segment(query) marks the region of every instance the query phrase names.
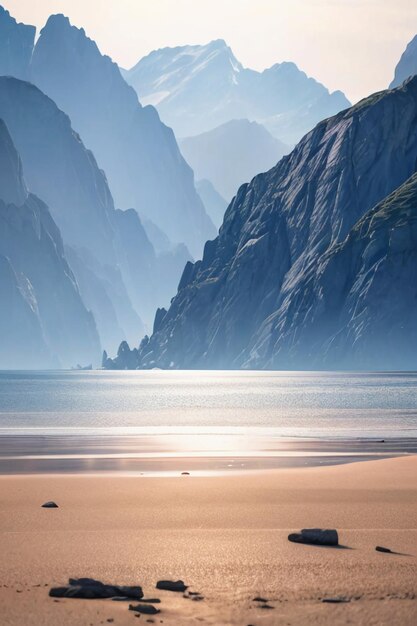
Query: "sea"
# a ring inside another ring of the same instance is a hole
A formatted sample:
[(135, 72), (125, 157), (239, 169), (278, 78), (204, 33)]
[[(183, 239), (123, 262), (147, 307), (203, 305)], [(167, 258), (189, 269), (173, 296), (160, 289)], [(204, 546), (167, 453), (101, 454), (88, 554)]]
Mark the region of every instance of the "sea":
[(259, 467), (261, 458), (266, 465), (307, 463), (317, 456), (321, 464), (360, 457), (417, 452), (417, 372), (315, 372), (229, 371), (4, 371), (0, 372), (0, 472), (21, 471), (72, 471), (149, 470), (156, 471), (164, 458), (165, 470), (174, 457), (194, 459), (192, 466), (197, 469), (197, 459), (216, 459), (216, 467), (236, 467), (237, 458), (241, 467)]

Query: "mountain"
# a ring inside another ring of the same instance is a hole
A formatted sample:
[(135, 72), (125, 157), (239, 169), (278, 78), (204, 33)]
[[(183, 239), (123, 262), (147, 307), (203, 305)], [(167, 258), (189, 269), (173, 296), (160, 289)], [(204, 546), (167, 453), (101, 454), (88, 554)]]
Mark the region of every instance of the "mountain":
[(409, 43), (401, 57), (401, 58), (395, 69), (395, 73), (394, 78), (390, 85), (390, 88), (394, 88), (400, 85), (408, 78), (417, 74), (417, 34)]
[(287, 62), (276, 64), (262, 72), (244, 68), (223, 40), (216, 40), (204, 45), (186, 46), (156, 50), (140, 60), (132, 69), (124, 72), (125, 78), (136, 90), (142, 102), (156, 106), (163, 121), (172, 127), (179, 138), (201, 134), (231, 120), (244, 118), (261, 123), (277, 137), (289, 145), (293, 145), (320, 120), (349, 106), (349, 102), (341, 92), (330, 93), (325, 87), (299, 70), (294, 63)]
[[(33, 85), (10, 77), (0, 77), (0, 116), (6, 123), (23, 162), (28, 188), (47, 203), (64, 239), (72, 269), (75, 273), (84, 301), (94, 314), (102, 342), (107, 346), (117, 346), (121, 335), (127, 339), (136, 336), (144, 327), (132, 303), (139, 289), (128, 294), (123, 278), (118, 267), (119, 259), (116, 248), (118, 239), (116, 212), (104, 173), (99, 169), (92, 153), (86, 149), (80, 138), (73, 130), (68, 116), (58, 109), (54, 102)], [(108, 299), (112, 304), (109, 310)]]
[[(153, 336), (143, 340), (138, 350), (129, 353), (139, 367), (204, 368), (272, 368), (373, 367), (385, 369), (415, 364), (417, 346), (411, 320), (416, 318), (415, 269), (414, 177), (401, 188), (417, 169), (417, 80), (415, 76), (396, 89), (375, 94), (349, 109), (321, 123), (269, 172), (259, 175), (242, 187), (228, 208), (217, 239), (207, 242), (202, 260), (186, 266), (176, 295), (169, 309), (156, 312)], [(120, 366), (125, 360), (120, 356), (113, 366)]]
[(10, 16), (9, 12), (0, 5), (0, 75), (6, 75), (15, 76), (22, 79), (27, 79), (29, 70), (28, 70), (33, 49), (36, 32), (36, 28), (34, 26), (17, 23), (15, 19)]
[(116, 210), (104, 173), (99, 169), (92, 153), (86, 149), (79, 136), (73, 130), (68, 116), (58, 109), (54, 102), (33, 85), (10, 77), (0, 77), (0, 115), (6, 122), (23, 161), (27, 184), (31, 190), (46, 201), (64, 239), (67, 258), (74, 273), (84, 302), (94, 315), (103, 345), (111, 350), (116, 348), (122, 337), (130, 341), (151, 325), (156, 307), (168, 304), (177, 286), (183, 269), (190, 256), (184, 246), (174, 247), (170, 244), (164, 253), (156, 254), (137, 213), (132, 209), (126, 211)]
[(225, 211), (228, 205), (227, 201), (221, 196), (210, 181), (206, 179), (196, 181), (196, 188), (211, 219), (218, 229), (222, 223)]
[[(417, 304), (417, 175), (416, 173), (387, 198), (365, 214), (342, 243), (333, 245), (320, 259), (318, 264), (311, 264), (291, 297), (291, 303), (295, 306), (296, 324), (289, 310), (274, 320), (274, 327), (279, 330), (279, 350), (268, 363), (272, 366), (280, 366), (285, 362), (291, 367), (301, 367), (303, 362), (329, 368), (344, 366), (348, 368), (375, 370), (388, 368), (392, 370), (414, 370), (417, 362), (417, 328), (416, 324)], [(253, 364), (258, 360), (253, 353)], [(265, 328), (263, 338), (269, 332)]]
[(282, 156), (290, 151), (288, 147), (274, 137), (261, 125), (256, 122), (250, 122), (245, 119), (231, 121), (203, 134), (181, 140), (180, 145), (181, 151), (185, 158), (192, 168), (197, 179), (208, 179), (219, 193), (229, 202), (236, 193), (241, 184), (248, 182), (257, 174), (268, 170), (279, 161)]
[(74, 277), (66, 261), (61, 236), (45, 204), (34, 195), (29, 193), (23, 178), (22, 164), (5, 124), (0, 119), (0, 294), (1, 298), (0, 317), (0, 368), (6, 369), (69, 366), (79, 362), (85, 364), (99, 361), (100, 345), (93, 317), (84, 306)]
[(215, 230), (194, 187), (193, 172), (181, 156), (172, 130), (160, 122), (157, 111), (151, 106), (142, 107), (135, 92), (124, 80), (116, 64), (108, 57), (101, 54), (95, 42), (88, 38), (83, 30), (72, 26), (64, 15), (52, 15), (42, 30), (33, 52), (30, 70), (31, 81), (55, 101), (58, 106), (70, 116), (74, 129), (79, 132), (86, 146), (92, 150), (100, 167), (105, 170), (116, 205), (122, 209), (135, 208), (141, 216), (153, 221), (175, 243), (185, 243), (193, 255), (199, 256), (205, 241), (214, 234)]

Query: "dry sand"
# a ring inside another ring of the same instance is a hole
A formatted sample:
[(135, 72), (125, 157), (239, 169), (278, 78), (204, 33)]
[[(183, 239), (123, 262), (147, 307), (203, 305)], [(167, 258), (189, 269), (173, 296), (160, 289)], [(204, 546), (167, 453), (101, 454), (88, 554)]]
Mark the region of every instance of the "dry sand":
[[(165, 625), (209, 624), (214, 625), (320, 624), (413, 625), (417, 624), (417, 456), (340, 465), (339, 466), (273, 470), (225, 476), (132, 477), (124, 476), (4, 476), (0, 478), (0, 621), (2, 625), (46, 625), (147, 624), (149, 619)], [(147, 597), (161, 597), (160, 615), (136, 617), (123, 602), (66, 599), (55, 601), (48, 596), (49, 587), (66, 583), (69, 576), (89, 576), (117, 584), (142, 584)], [(343, 548), (324, 548), (288, 543), (288, 532), (315, 526), (337, 528)], [(205, 597), (198, 603), (179, 594), (155, 591), (155, 582), (161, 578), (180, 578)], [(322, 597), (344, 596), (351, 601), (344, 604), (323, 604)], [(273, 609), (260, 609), (252, 599), (258, 595), (266, 597)], [(387, 546), (401, 554), (376, 553), (375, 545)], [(60, 509), (44, 509), (39, 506), (47, 500), (56, 500)]]

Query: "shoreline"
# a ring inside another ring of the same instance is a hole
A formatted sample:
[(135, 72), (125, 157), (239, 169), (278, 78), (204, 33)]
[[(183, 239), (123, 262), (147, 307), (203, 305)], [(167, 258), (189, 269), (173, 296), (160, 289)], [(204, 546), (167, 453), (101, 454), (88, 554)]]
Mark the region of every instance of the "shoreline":
[[(205, 624), (215, 626), (271, 626), (277, 624), (338, 626), (346, 623), (412, 626), (417, 618), (417, 456), (406, 457), (323, 467), (285, 468), (236, 475), (156, 477), (152, 482), (141, 476), (71, 475), (2, 476), (0, 508), (0, 596), (3, 623), (7, 626), (106, 624), (109, 619), (122, 626), (138, 622), (126, 603), (98, 600), (53, 599), (48, 596), (49, 588), (67, 583), (69, 577), (89, 576), (111, 584), (142, 584), (146, 597), (161, 598), (155, 622), (167, 625)], [(341, 548), (294, 545), (287, 540), (288, 533), (304, 527), (326, 527), (338, 529)], [(197, 603), (180, 595), (154, 589), (157, 579), (180, 579), (205, 598)], [(265, 597), (273, 609), (263, 610), (252, 600), (257, 596)], [(54, 499), (60, 507), (54, 510), (42, 509), (41, 503)], [(376, 544), (391, 548), (397, 554), (382, 554), (375, 551)], [(344, 603), (326, 604), (321, 600), (344, 597)], [(139, 623), (147, 623), (145, 614)]]
[(196, 474), (243, 472), (247, 471), (336, 465), (417, 454), (417, 438), (410, 437), (381, 439), (375, 438), (308, 438), (229, 435), (223, 437), (203, 434), (191, 435), (129, 435), (121, 436), (99, 434), (95, 436), (75, 435), (28, 435), (0, 434), (0, 475), (49, 474), (120, 474), (153, 475), (170, 474), (175, 475), (182, 471), (191, 471)]

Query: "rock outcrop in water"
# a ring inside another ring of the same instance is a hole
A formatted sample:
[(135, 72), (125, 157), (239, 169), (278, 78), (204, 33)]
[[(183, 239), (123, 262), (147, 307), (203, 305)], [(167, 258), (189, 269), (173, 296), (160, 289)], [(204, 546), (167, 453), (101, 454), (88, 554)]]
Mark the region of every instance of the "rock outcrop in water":
[(407, 79), (417, 74), (417, 34), (409, 43), (401, 57), (401, 58), (396, 67), (394, 78), (390, 85), (390, 88), (394, 88), (402, 84)]
[(178, 137), (193, 136), (212, 129), (230, 120), (246, 118), (264, 124), (272, 134), (292, 146), (319, 121), (349, 106), (349, 102), (340, 91), (331, 93), (322, 85), (299, 70), (294, 63), (278, 63), (262, 72), (244, 68), (223, 40), (215, 40), (205, 45), (183, 46), (156, 50), (140, 60), (131, 70), (124, 72), (127, 81), (134, 86), (142, 102), (156, 106), (163, 121), (172, 127)]
[(386, 369), (415, 366), (417, 350), (415, 326), (417, 297), (415, 291), (415, 178), (411, 178), (417, 169), (417, 76), (397, 89), (374, 94), (350, 109), (322, 122), (270, 171), (255, 177), (249, 185), (243, 185), (228, 208), (218, 237), (206, 244), (203, 259), (185, 267), (178, 292), (169, 309), (156, 314), (153, 337), (144, 339), (136, 355), (136, 367), (211, 368), (283, 368), (372, 367)]
[(88, 38), (83, 30), (72, 26), (64, 15), (52, 15), (42, 30), (34, 50), (30, 70), (31, 80), (56, 102), (58, 106), (70, 116), (74, 128), (93, 152), (99, 164), (105, 171), (117, 206), (122, 209), (134, 208), (140, 215), (150, 219), (162, 229), (174, 243), (185, 243), (193, 255), (200, 256), (205, 241), (215, 234), (215, 230), (194, 187), (193, 172), (181, 156), (172, 130), (161, 123), (157, 111), (151, 106), (141, 107), (135, 92), (124, 80), (116, 64), (101, 54), (95, 42)]
[(5, 124), (0, 119), (0, 346), (0, 369), (70, 366), (79, 359), (86, 362), (97, 361), (100, 349), (99, 340), (93, 318), (84, 306), (73, 275), (66, 261), (60, 233), (45, 204), (34, 195), (29, 193), (24, 182), (21, 162)]
[(36, 32), (36, 28), (34, 26), (17, 23), (15, 19), (10, 16), (9, 12), (0, 5), (0, 75), (8, 75), (17, 77), (23, 79), (27, 79), (29, 72), (29, 66), (32, 54)]

